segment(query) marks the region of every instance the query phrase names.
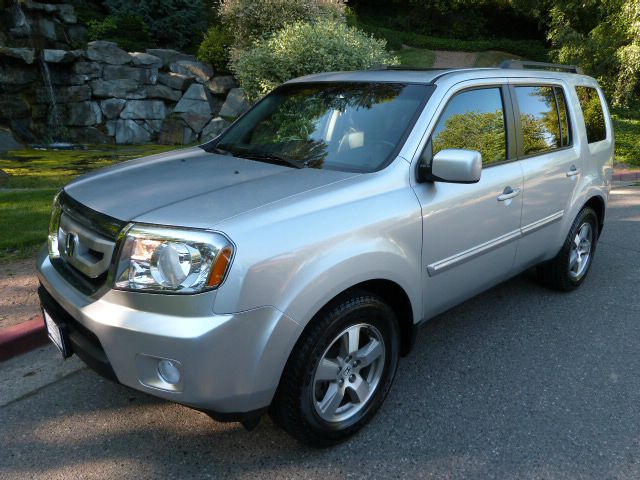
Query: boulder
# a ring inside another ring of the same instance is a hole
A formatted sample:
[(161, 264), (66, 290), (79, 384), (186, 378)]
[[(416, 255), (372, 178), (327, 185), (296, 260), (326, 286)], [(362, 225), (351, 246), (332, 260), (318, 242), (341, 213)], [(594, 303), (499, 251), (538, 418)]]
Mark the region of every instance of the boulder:
[(90, 78), (98, 78), (102, 76), (103, 70), (103, 65), (99, 63), (95, 62), (78, 62), (73, 65), (72, 70), (75, 74), (88, 76)]
[(159, 143), (167, 145), (184, 145), (194, 143), (197, 138), (195, 133), (186, 124), (181, 118), (172, 116), (168, 118), (164, 121), (160, 135), (158, 139)]
[(124, 79), (104, 81), (104, 80), (98, 79), (90, 82), (91, 88), (95, 97), (104, 98), (120, 98), (128, 93), (136, 91), (141, 87), (141, 83), (132, 79)]
[(124, 107), (127, 101), (123, 99), (113, 98), (110, 99), (102, 100), (100, 103), (101, 110), (105, 118), (109, 119), (109, 120), (118, 118)]
[(119, 117), (123, 119), (164, 119), (167, 114), (166, 108), (164, 102), (157, 100), (132, 100), (127, 102)]
[(210, 120), (211, 119), (210, 115), (201, 115), (197, 113), (191, 112), (187, 112), (180, 115), (185, 122), (196, 134), (200, 133)]
[(164, 120), (156, 120), (150, 119), (152, 120), (145, 120), (143, 127), (145, 128), (154, 134), (160, 133), (162, 131)]
[(7, 95), (7, 96), (0, 97), (0, 121), (9, 121), (18, 118), (28, 118), (31, 114), (31, 110), (28, 104), (20, 97), (12, 95), (11, 96)]
[(130, 53), (132, 60), (133, 66), (146, 66), (150, 67), (163, 68), (163, 63), (162, 59), (156, 56), (147, 53), (139, 52)]
[(79, 24), (69, 25), (66, 31), (70, 41), (73, 44), (85, 44), (87, 39), (87, 26)]
[(174, 73), (167, 73), (161, 72), (158, 77), (158, 82), (169, 87), (170, 88), (184, 92), (195, 82), (195, 78)]
[(45, 18), (40, 18), (37, 24), (39, 33), (46, 39), (54, 42), (58, 40), (57, 30), (56, 26), (56, 22), (50, 20)]
[(90, 126), (102, 123), (102, 113), (100, 107), (97, 102), (85, 101), (87, 102), (70, 103), (63, 106), (65, 113), (64, 124), (70, 126)]
[(51, 49), (43, 49), (43, 60), (48, 63), (70, 63), (75, 61), (82, 57), (84, 51), (80, 50), (72, 50), (74, 51)]
[(171, 64), (170, 67), (171, 72), (179, 74), (188, 77), (194, 78), (199, 83), (206, 84), (214, 76), (214, 72), (211, 66), (198, 61), (180, 60)]
[(27, 64), (33, 64), (35, 60), (35, 50), (32, 48), (13, 48), (0, 45), (0, 57), (9, 57), (18, 59), (22, 61)]
[(66, 129), (65, 132), (68, 140), (73, 143), (102, 144), (113, 144), (114, 142), (113, 136), (109, 136), (99, 129), (95, 127), (72, 127)]
[(201, 84), (195, 83), (189, 87), (174, 109), (174, 112), (181, 113), (186, 113), (188, 112), (210, 117), (216, 114), (219, 109), (219, 103), (212, 96), (208, 90)]
[(146, 143), (151, 140), (151, 133), (140, 124), (133, 120), (125, 119), (116, 121), (115, 130), (115, 140), (117, 144), (135, 144)]
[(218, 95), (225, 95), (232, 89), (238, 86), (237, 82), (233, 76), (221, 76), (213, 78), (206, 83), (207, 86), (212, 93)]
[(23, 86), (35, 82), (38, 78), (38, 73), (35, 67), (15, 66), (9, 65), (8, 63), (0, 62), (0, 83), (7, 92), (7, 86)]
[(65, 4), (61, 4), (56, 6), (56, 11), (57, 15), (62, 21), (66, 23), (73, 24), (77, 23), (77, 17), (75, 13), (74, 8), (72, 5)]
[[(79, 85), (81, 86), (58, 87), (52, 89), (52, 90), (56, 103), (69, 103), (84, 102), (91, 99), (91, 88), (87, 85)], [(50, 94), (51, 93), (46, 86), (37, 90), (36, 97), (36, 102), (41, 103), (47, 103), (51, 102)]]
[(15, 150), (23, 148), (23, 145), (17, 141), (11, 131), (0, 127), (0, 152), (5, 152), (11, 150)]
[(225, 130), (231, 123), (221, 117), (216, 117), (209, 122), (202, 131), (201, 137), (201, 141), (208, 141), (213, 139)]
[(157, 99), (161, 99), (173, 102), (178, 102), (182, 96), (182, 94), (180, 91), (174, 90), (164, 85), (152, 85), (148, 86), (144, 86), (140, 89), (133, 93), (140, 96), (140, 98)]
[(126, 52), (118, 47), (116, 43), (105, 41), (94, 41), (88, 43), (87, 50), (87, 57), (91, 60), (114, 65), (123, 65), (131, 62), (131, 56)]
[(230, 118), (235, 118), (247, 111), (250, 107), (246, 99), (243, 88), (234, 88), (229, 93), (219, 113), (220, 116)]
[(141, 83), (153, 85), (157, 83), (158, 76), (158, 72), (157, 68), (141, 68), (118, 65), (105, 65), (103, 72), (103, 79), (107, 81), (123, 79), (131, 79)]
[(167, 68), (173, 63), (177, 61), (184, 60), (194, 61), (196, 60), (195, 56), (182, 53), (175, 50), (167, 49), (147, 49), (145, 52), (161, 59), (163, 68)]

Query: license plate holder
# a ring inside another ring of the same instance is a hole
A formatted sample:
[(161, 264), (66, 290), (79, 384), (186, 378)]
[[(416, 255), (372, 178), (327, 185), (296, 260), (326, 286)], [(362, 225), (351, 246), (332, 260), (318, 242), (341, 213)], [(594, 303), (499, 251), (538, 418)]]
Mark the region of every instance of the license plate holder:
[(58, 324), (48, 312), (43, 307), (43, 313), (44, 321), (48, 336), (51, 341), (59, 350), (65, 359), (71, 356), (71, 352), (69, 347), (69, 343), (67, 338), (65, 325)]

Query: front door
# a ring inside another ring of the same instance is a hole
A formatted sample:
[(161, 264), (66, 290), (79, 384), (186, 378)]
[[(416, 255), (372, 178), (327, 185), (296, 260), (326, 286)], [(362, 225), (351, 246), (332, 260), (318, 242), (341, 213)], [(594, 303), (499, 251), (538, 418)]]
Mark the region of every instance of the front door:
[(440, 150), (454, 148), (477, 150), (482, 154), (483, 168), (480, 182), (473, 184), (458, 184), (437, 182), (417, 183), (414, 187), (422, 208), (423, 226), (423, 251), (424, 283), (423, 298), (425, 317), (430, 317), (444, 310), (506, 278), (512, 270), (519, 236), (522, 204), (523, 178), (520, 162), (511, 160), (514, 147), (508, 141), (512, 115), (510, 108), (508, 89), (502, 84), (477, 88), (459, 88), (450, 95), (427, 144), (434, 156)]

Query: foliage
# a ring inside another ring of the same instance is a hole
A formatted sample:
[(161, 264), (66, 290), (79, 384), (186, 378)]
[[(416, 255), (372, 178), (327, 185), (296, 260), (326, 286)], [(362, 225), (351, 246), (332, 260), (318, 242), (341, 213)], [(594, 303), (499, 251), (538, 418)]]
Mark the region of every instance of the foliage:
[(356, 29), (336, 20), (326, 20), (313, 23), (298, 22), (288, 25), (265, 40), (258, 40), (253, 47), (242, 54), (231, 66), (250, 100), (256, 100), (270, 91), (278, 85), (294, 77), (326, 71), (367, 69), (375, 65), (397, 64), (398, 60), (385, 50), (384, 41), (374, 39)]
[(423, 68), (430, 68), (435, 61), (436, 55), (433, 51), (425, 49), (407, 48), (395, 52), (401, 65), (408, 67)]
[(105, 0), (105, 5), (112, 16), (140, 16), (148, 27), (154, 41), (157, 46), (174, 48), (182, 50), (192, 51), (196, 49), (197, 42), (205, 31), (207, 26), (207, 13), (202, 0)]
[(548, 38), (552, 45), (551, 55), (557, 62), (579, 64), (588, 74), (596, 76), (616, 106), (630, 106), (640, 92), (640, 0), (606, 0), (602, 1), (564, 0), (547, 0), (550, 4)]
[(321, 20), (343, 20), (345, 13), (345, 0), (222, 0), (220, 6), (218, 14), (222, 24), (234, 36), (234, 49), (245, 49), (250, 47), (254, 41), (266, 39), (286, 25), (298, 22), (313, 22)]
[(232, 37), (227, 30), (218, 25), (214, 25), (208, 29), (203, 40), (198, 49), (198, 59), (213, 66), (216, 73), (229, 73), (228, 65), (230, 60), (230, 50), (232, 43)]
[(110, 15), (101, 20), (93, 20), (88, 23), (88, 31), (87, 36), (89, 40), (106, 40), (116, 42), (122, 48), (128, 51), (141, 51), (153, 45), (153, 41), (148, 27), (141, 16), (137, 15)]
[(615, 156), (616, 162), (640, 166), (640, 110), (624, 109), (614, 109), (612, 116), (614, 125), (615, 139)]

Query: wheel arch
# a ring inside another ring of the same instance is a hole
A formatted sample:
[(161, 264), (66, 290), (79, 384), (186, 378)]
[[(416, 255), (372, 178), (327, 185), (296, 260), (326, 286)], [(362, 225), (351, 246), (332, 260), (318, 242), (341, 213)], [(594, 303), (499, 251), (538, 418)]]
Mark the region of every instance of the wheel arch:
[(592, 195), (587, 201), (582, 208), (588, 207), (592, 208), (595, 212), (598, 218), (598, 236), (600, 236), (604, 226), (604, 222), (606, 210), (605, 200), (599, 195)]

